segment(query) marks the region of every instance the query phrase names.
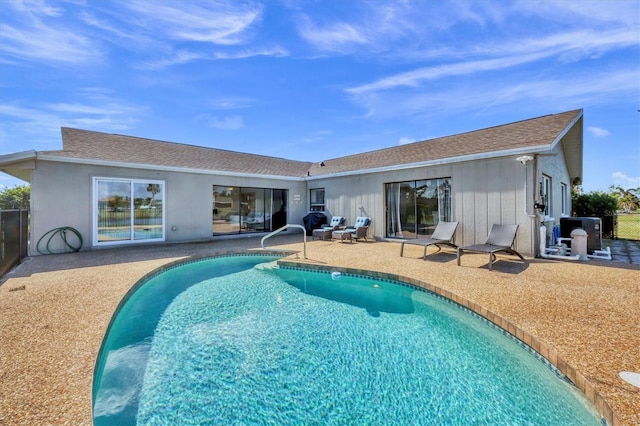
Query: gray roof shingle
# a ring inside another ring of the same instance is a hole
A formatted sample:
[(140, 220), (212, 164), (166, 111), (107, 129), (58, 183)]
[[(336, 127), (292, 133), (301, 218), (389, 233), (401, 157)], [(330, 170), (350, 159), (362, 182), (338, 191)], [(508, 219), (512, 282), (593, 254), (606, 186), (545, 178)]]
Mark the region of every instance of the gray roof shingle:
[(222, 171), (238, 173), (298, 177), (306, 175), (311, 163), (232, 151), (147, 139), (143, 138), (68, 128), (62, 128), (63, 150), (42, 152), (45, 155), (99, 161), (118, 162), (193, 169)]
[(560, 134), (581, 114), (583, 110), (579, 109), (562, 113), (545, 116), (450, 136), (417, 142), (333, 159), (323, 160), (324, 167), (315, 162), (310, 169), (310, 175), (316, 176), (384, 167), (403, 165), (484, 153), (498, 152), (508, 150), (546, 146), (550, 147)]
[(277, 176), (300, 177), (308, 175), (316, 176), (425, 162), (440, 159), (526, 148), (549, 147), (566, 128), (581, 115), (582, 110), (574, 110), (563, 113), (553, 114), (517, 122), (459, 134), (337, 158), (324, 160), (324, 166), (314, 163), (169, 142), (62, 127), (63, 150), (45, 151), (38, 153), (49, 156), (93, 161), (116, 162), (194, 169)]

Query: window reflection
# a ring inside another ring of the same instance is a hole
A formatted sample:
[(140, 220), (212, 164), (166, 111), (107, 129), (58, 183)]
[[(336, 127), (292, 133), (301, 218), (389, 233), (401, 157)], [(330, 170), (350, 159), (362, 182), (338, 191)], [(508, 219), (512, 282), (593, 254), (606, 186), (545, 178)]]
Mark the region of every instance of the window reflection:
[(237, 187), (219, 186), (215, 185), (213, 189), (213, 218), (212, 229), (213, 235), (220, 235), (238, 233), (266, 232), (276, 229), (286, 224), (286, 190), (265, 188)]
[(385, 184), (387, 217), (386, 224), (386, 233), (388, 237), (407, 238), (414, 238), (432, 234), (438, 221), (451, 221), (451, 190), (450, 177), (425, 180), (389, 183)]
[(164, 183), (159, 181), (141, 181), (118, 179), (99, 178), (95, 180), (96, 196), (96, 205), (97, 221), (95, 235), (96, 243), (121, 242), (126, 241), (164, 239)]

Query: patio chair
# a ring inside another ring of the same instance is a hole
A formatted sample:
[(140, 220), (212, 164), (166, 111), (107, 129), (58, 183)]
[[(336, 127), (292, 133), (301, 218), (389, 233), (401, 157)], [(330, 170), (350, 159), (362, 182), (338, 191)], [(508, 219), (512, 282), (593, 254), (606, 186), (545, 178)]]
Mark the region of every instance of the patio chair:
[(349, 240), (351, 243), (354, 238), (357, 242), (358, 239), (367, 239), (367, 233), (370, 222), (371, 224), (371, 219), (368, 217), (364, 217), (358, 216), (353, 226), (349, 226), (344, 229), (340, 230), (336, 230), (332, 232), (332, 238), (339, 239), (342, 243), (345, 240)]
[(326, 239), (331, 239), (331, 233), (335, 230), (339, 229), (345, 223), (345, 218), (341, 216), (333, 216), (329, 224), (313, 230), (312, 233), (313, 239), (319, 238), (323, 240)]
[(456, 230), (458, 226), (459, 222), (451, 222), (439, 221), (431, 237), (406, 240), (401, 243), (400, 250), (400, 257), (402, 257), (405, 244), (424, 246), (423, 260), (426, 260), (427, 250), (428, 246), (435, 245), (438, 249), (436, 253), (442, 249), (442, 245), (450, 246), (457, 249), (457, 245), (453, 241)]
[(463, 252), (489, 253), (489, 270), (492, 270), (492, 265), (495, 260), (495, 254), (501, 252), (518, 256), (520, 259), (525, 260), (522, 255), (512, 248), (517, 233), (518, 225), (502, 225), (494, 224), (485, 243), (473, 245), (458, 247), (457, 252), (457, 265), (460, 266), (460, 258)]

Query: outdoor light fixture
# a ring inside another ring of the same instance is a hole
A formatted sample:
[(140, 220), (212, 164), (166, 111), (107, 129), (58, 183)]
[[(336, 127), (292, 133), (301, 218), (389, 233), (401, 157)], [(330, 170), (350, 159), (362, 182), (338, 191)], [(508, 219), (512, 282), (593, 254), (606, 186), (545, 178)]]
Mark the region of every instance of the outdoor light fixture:
[(534, 157), (529, 155), (525, 155), (517, 158), (515, 159), (518, 161), (522, 164), (525, 165), (530, 161), (533, 160)]
[[(524, 211), (525, 214), (530, 217), (536, 217), (536, 215), (532, 213), (529, 213), (529, 208), (527, 183), (528, 167), (528, 162), (529, 162), (535, 159), (532, 155), (523, 155), (515, 159), (525, 166), (524, 171), (524, 192), (525, 196)], [(537, 205), (533, 208), (539, 208)], [(534, 173), (535, 175), (535, 170)]]

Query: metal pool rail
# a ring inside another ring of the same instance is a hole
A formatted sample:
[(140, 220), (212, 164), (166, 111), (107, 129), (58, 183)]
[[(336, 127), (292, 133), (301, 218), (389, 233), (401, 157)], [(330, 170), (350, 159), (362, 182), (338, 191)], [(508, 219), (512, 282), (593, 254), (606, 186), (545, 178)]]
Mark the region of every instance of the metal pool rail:
[[(306, 234), (306, 229), (304, 226), (297, 224), (287, 224), (282, 227), (264, 236), (261, 240), (261, 248), (267, 251), (280, 252), (291, 252), (291, 250), (286, 250), (266, 248), (264, 245), (265, 240), (289, 228), (299, 228), (303, 230), (303, 258), (307, 260), (306, 253), (306, 241), (307, 243)], [(298, 252), (295, 250), (296, 258), (298, 258)]]

